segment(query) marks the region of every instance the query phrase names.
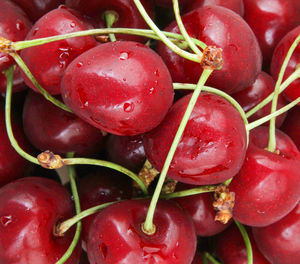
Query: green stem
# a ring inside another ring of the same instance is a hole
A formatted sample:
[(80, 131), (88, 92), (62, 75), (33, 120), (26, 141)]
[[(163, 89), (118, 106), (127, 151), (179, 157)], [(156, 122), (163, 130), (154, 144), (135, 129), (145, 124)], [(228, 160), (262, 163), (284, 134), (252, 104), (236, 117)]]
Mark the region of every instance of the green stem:
[(51, 102), (55, 105), (64, 110), (70, 112), (72, 112), (67, 106), (57, 99), (49, 94), (37, 81), (35, 77), (32, 74), (24, 62), (21, 58), (17, 53), (12, 53), (14, 54), (10, 54), (14, 59), (18, 65), (26, 75), (29, 79), (39, 91), (47, 100)]
[(63, 163), (66, 165), (93, 165), (105, 167), (118, 171), (128, 176), (136, 182), (139, 186), (145, 195), (147, 195), (148, 191), (142, 180), (138, 178), (138, 176), (134, 173), (126, 168), (117, 164), (108, 161), (92, 159), (84, 158), (69, 158), (71, 159), (66, 158), (68, 159), (63, 159)]
[(212, 264), (222, 264), (214, 258), (210, 253), (206, 252), (204, 254), (204, 258), (208, 260), (210, 260), (208, 261)]
[[(107, 28), (111, 28), (114, 23), (118, 20), (118, 15), (115, 11), (109, 10), (110, 11), (105, 11), (104, 14), (104, 18), (106, 22)], [(109, 33), (109, 35), (111, 42), (117, 41), (116, 40), (115, 34), (111, 33)]]
[[(72, 193), (74, 199), (76, 215), (80, 214), (81, 211), (79, 197), (76, 184), (75, 177), (75, 170), (73, 166), (68, 166), (68, 171)], [(66, 252), (64, 254), (56, 264), (64, 264), (72, 254), (79, 240), (81, 232), (82, 226), (82, 225), (81, 221), (77, 221), (76, 231), (73, 240), (70, 245)], [(74, 153), (67, 153), (67, 157), (70, 158), (74, 157)]]
[[(271, 114), (275, 112), (277, 107), (278, 98), (280, 90), (280, 86), (282, 82), (285, 71), (287, 67), (289, 61), (293, 53), (300, 41), (300, 34), (295, 40), (289, 49), (287, 54), (281, 67), (275, 87), (273, 101), (272, 99)], [(269, 141), (267, 149), (271, 152), (274, 152), (276, 149), (276, 134), (275, 136), (276, 124), (275, 126), (276, 117), (272, 117), (270, 121), (269, 134)]]
[(190, 189), (176, 192), (167, 194), (160, 195), (160, 198), (165, 199), (170, 199), (174, 198), (185, 197), (199, 194), (204, 193), (210, 192), (214, 192), (216, 188), (216, 186), (200, 186), (202, 187), (194, 188)]
[(248, 264), (253, 264), (253, 255), (251, 243), (249, 237), (245, 228), (242, 224), (235, 220), (234, 220), (236, 224), (240, 231), (246, 246), (247, 254), (247, 258)]
[(145, 221), (143, 225), (143, 228), (146, 233), (151, 234), (155, 232), (155, 227), (153, 223), (153, 219), (156, 205), (158, 201), (162, 187), (164, 182), (170, 165), (185, 128), (191, 114), (199, 96), (202, 88), (212, 72), (212, 70), (204, 69), (196, 88), (194, 91), (186, 110), (182, 119), (180, 125), (174, 138), (170, 149), (161, 172), (158, 182), (151, 201)]
[(194, 43), (191, 39), (186, 30), (181, 18), (180, 13), (179, 7), (178, 0), (173, 0), (173, 8), (176, 20), (178, 27), (184, 38), (187, 42), (192, 51), (196, 54), (197, 54), (201, 55), (202, 53), (199, 49)]
[(12, 126), (11, 121), (11, 107), (12, 91), (13, 81), (14, 67), (12, 67), (5, 71), (5, 73), (7, 80), (7, 88), (5, 100), (5, 120), (7, 133), (11, 144), (18, 154), (27, 160), (31, 162), (39, 165), (38, 159), (34, 157), (25, 152), (19, 145), (16, 140), (13, 134)]

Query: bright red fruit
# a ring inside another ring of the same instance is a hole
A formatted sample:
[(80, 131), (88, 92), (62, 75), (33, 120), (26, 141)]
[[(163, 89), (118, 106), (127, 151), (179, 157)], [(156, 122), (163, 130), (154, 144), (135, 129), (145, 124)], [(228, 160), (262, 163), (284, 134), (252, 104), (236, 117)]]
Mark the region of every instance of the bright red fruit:
[(196, 248), (196, 235), (192, 221), (188, 215), (179, 207), (171, 201), (159, 201), (157, 205), (154, 217), (154, 223), (156, 227), (156, 232), (152, 235), (148, 235), (143, 232), (141, 227), (145, 219), (150, 201), (144, 200), (131, 200), (117, 203), (105, 209), (98, 214), (94, 221), (89, 233), (88, 248), (88, 256), (91, 264), (99, 263), (104, 264), (138, 263), (149, 264), (189, 264), (192, 262)]
[[(198, 185), (221, 183), (234, 176), (239, 170), (242, 165), (246, 151), (246, 133), (245, 126), (238, 111), (227, 101), (221, 97), (213, 94), (201, 93), (195, 106), (176, 151), (168, 172), (168, 176), (182, 182)], [(156, 128), (148, 133), (144, 137), (144, 146), (146, 155), (150, 162), (156, 169), (161, 170), (189, 101), (192, 95), (187, 95), (174, 104), (161, 124)]]
[(100, 45), (86, 52), (74, 60), (65, 71), (61, 86), (63, 99), (68, 106), (74, 111), (74, 113), (90, 124), (103, 130), (118, 135), (134, 135), (141, 134), (150, 130), (157, 126), (163, 119), (172, 104), (174, 94), (171, 77), (166, 66), (158, 55), (148, 47), (139, 43), (123, 41), (118, 41)]

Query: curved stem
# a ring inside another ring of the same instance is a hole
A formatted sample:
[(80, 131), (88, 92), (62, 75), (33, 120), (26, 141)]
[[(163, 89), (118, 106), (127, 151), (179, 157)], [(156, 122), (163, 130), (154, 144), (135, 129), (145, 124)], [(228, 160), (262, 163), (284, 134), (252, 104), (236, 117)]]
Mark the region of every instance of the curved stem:
[[(300, 41), (300, 34), (295, 40), (289, 49), (287, 54), (281, 67), (275, 87), (273, 101), (272, 99), (271, 114), (275, 112), (276, 111), (278, 99), (280, 88), (281, 82), (282, 84), (283, 77), (289, 61), (293, 53)], [(274, 152), (276, 149), (276, 138), (275, 133), (276, 127), (275, 125), (276, 117), (272, 117), (270, 121), (269, 136), (269, 143), (267, 148), (270, 152)]]
[(138, 176), (134, 173), (126, 168), (117, 164), (108, 161), (92, 159), (84, 158), (69, 158), (71, 159), (66, 158), (68, 159), (63, 159), (63, 163), (66, 165), (76, 165), (74, 164), (81, 165), (93, 165), (107, 167), (125, 174), (135, 181), (139, 186), (145, 195), (147, 195), (148, 191), (142, 180), (138, 178)]
[(206, 252), (204, 253), (204, 257), (207, 261), (208, 259), (210, 263), (213, 264), (222, 264), (214, 258), (210, 253)]
[(5, 120), (7, 133), (11, 144), (18, 154), (27, 160), (31, 162), (39, 165), (38, 159), (34, 157), (25, 152), (19, 145), (16, 140), (13, 134), (12, 126), (11, 121), (11, 105), (12, 91), (13, 81), (14, 67), (12, 67), (5, 71), (5, 73), (7, 80), (7, 88), (5, 100)]
[[(116, 22), (118, 18), (118, 14), (114, 11), (110, 10), (109, 11), (105, 11), (104, 14), (104, 20), (105, 18), (107, 28), (111, 28), (114, 23), (115, 22)], [(109, 35), (111, 42), (117, 41), (116, 40), (115, 34), (111, 33), (109, 33)]]
[(153, 223), (153, 219), (156, 205), (158, 201), (162, 187), (164, 182), (170, 165), (185, 128), (191, 114), (199, 96), (202, 88), (208, 78), (212, 72), (212, 70), (204, 69), (196, 88), (195, 89), (189, 103), (182, 119), (180, 125), (174, 138), (170, 149), (165, 161), (155, 190), (151, 201), (145, 221), (143, 225), (143, 229), (145, 232), (150, 234), (155, 232), (155, 227)]
[(185, 197), (199, 194), (204, 193), (210, 192), (214, 192), (217, 186), (200, 186), (202, 187), (194, 188), (190, 189), (176, 192), (167, 194), (160, 195), (160, 198), (165, 199), (170, 199), (174, 198)]
[(251, 243), (248, 235), (246, 230), (244, 226), (236, 220), (234, 220), (241, 233), (242, 236), (245, 243), (247, 252), (247, 256), (248, 264), (253, 264), (253, 255)]
[(14, 59), (18, 65), (26, 75), (29, 79), (39, 91), (47, 100), (51, 102), (55, 105), (64, 110), (70, 112), (72, 112), (67, 106), (57, 99), (49, 94), (37, 81), (28, 68), (24, 62), (21, 58), (17, 53), (12, 53), (14, 54), (10, 54)]

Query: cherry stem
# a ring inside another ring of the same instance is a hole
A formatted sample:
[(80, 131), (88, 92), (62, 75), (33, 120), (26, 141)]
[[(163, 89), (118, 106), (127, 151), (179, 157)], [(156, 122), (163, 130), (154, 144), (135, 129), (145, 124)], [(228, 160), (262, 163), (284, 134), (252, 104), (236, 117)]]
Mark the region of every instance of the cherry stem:
[[(82, 225), (81, 221), (77, 221), (76, 231), (73, 239), (69, 247), (62, 257), (61, 257), (59, 261), (56, 262), (56, 264), (63, 264), (66, 262), (73, 252), (79, 240), (81, 232), (82, 226)], [(76, 215), (80, 214), (81, 210), (80, 206), (80, 202), (76, 184), (75, 177), (75, 171), (74, 166), (68, 166), (68, 172), (70, 180), (71, 189), (74, 200), (75, 206)], [(73, 152), (71, 153), (67, 153), (67, 157), (70, 158), (74, 157), (74, 153)]]
[(7, 87), (5, 101), (5, 120), (7, 133), (11, 144), (18, 154), (27, 160), (31, 162), (39, 165), (38, 159), (32, 156), (27, 153), (20, 147), (15, 138), (13, 134), (12, 126), (11, 121), (11, 108), (12, 92), (13, 80), (14, 70), (14, 66), (5, 71), (5, 73), (7, 81)]
[(67, 106), (57, 99), (49, 94), (38, 82), (34, 76), (32, 74), (20, 56), (16, 53), (11, 53), (13, 54), (10, 54), (14, 59), (18, 65), (30, 80), (39, 91), (47, 100), (51, 102), (58, 107), (68, 112), (72, 112)]
[[(111, 10), (107, 11), (105, 11), (104, 14), (104, 18), (106, 22), (107, 28), (111, 28), (114, 23), (118, 20), (118, 15), (115, 11)], [(111, 41), (112, 42), (116, 41), (116, 39), (115, 34), (111, 33), (109, 33), (109, 37)]]
[[(253, 108), (246, 113), (246, 117), (248, 118), (251, 116), (266, 105), (270, 102), (271, 102), (274, 96), (274, 92), (267, 97)], [(295, 72), (290, 75), (280, 86), (280, 88), (279, 93), (283, 92), (293, 81), (299, 78), (300, 78), (300, 68), (298, 68)]]
[(274, 117), (276, 117), (280, 115), (285, 112), (286, 112), (295, 106), (299, 103), (300, 103), (300, 97), (297, 98), (297, 99), (292, 102), (269, 115), (259, 119), (255, 121), (254, 121), (246, 126), (246, 129), (249, 131), (272, 119)]
[[(276, 82), (273, 99), (272, 102), (271, 110), (271, 114), (275, 112), (277, 107), (278, 98), (280, 90), (280, 86), (282, 82), (288, 63), (293, 53), (300, 41), (300, 34), (295, 40), (289, 49), (282, 65)], [(276, 124), (275, 126), (276, 117), (272, 117), (270, 121), (269, 132), (269, 140), (267, 150), (271, 151), (269, 152), (274, 152), (276, 149), (276, 134), (275, 136)]]
[(108, 161), (92, 159), (84, 158), (67, 158), (62, 160), (65, 165), (93, 165), (105, 167), (118, 171), (128, 176), (136, 182), (139, 186), (145, 195), (148, 195), (148, 191), (145, 185), (141, 179), (134, 173), (126, 168), (122, 166)]
[(179, 7), (178, 0), (172, 0), (173, 2), (173, 8), (176, 20), (178, 27), (179, 28), (181, 33), (191, 49), (195, 54), (199, 54), (200, 57), (202, 54), (202, 53), (199, 49), (191, 39), (189, 35), (186, 30), (181, 18), (180, 13)]
[(155, 231), (155, 227), (153, 223), (153, 219), (155, 210), (160, 194), (162, 188), (169, 168), (177, 147), (180, 141), (188, 121), (195, 105), (202, 89), (206, 81), (210, 75), (213, 71), (208, 69), (204, 69), (197, 85), (193, 93), (185, 112), (173, 141), (165, 161), (155, 190), (147, 213), (146, 219), (143, 225), (143, 231), (147, 234), (153, 234)]
[(194, 188), (186, 190), (175, 192), (167, 194), (160, 195), (160, 198), (165, 199), (170, 199), (174, 198), (185, 197), (194, 195), (203, 193), (214, 192), (217, 186), (202, 186), (200, 187)]
[(140, 1), (141, 0), (133, 0), (140, 13), (148, 25), (157, 35), (162, 42), (175, 53), (182, 57), (198, 63), (201, 61), (201, 57), (203, 57), (197, 54), (193, 54), (184, 50), (183, 50), (176, 45), (168, 39), (166, 35), (158, 28), (149, 16)]
[(253, 264), (253, 255), (251, 243), (248, 235), (246, 230), (244, 226), (236, 220), (234, 220), (234, 221), (239, 229), (245, 243), (247, 252), (247, 260), (248, 264)]
[(207, 264), (208, 263), (207, 260), (212, 264), (222, 264), (214, 258), (210, 253), (206, 252), (204, 252), (203, 254), (204, 262), (205, 260)]

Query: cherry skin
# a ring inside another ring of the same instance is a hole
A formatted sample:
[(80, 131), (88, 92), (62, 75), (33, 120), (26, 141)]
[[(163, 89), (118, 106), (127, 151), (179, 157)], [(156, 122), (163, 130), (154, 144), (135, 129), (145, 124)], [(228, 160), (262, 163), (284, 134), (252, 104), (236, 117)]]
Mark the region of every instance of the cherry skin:
[[(246, 135), (245, 126), (240, 115), (234, 107), (227, 101), (221, 97), (213, 94), (201, 93), (195, 106), (176, 151), (168, 172), (168, 176), (181, 182), (197, 185), (201, 185), (221, 183), (234, 176), (239, 170), (242, 165), (246, 151)], [(174, 104), (161, 124), (156, 128), (145, 135), (143, 142), (147, 158), (156, 169), (161, 170), (173, 140), (190, 99), (191, 95), (187, 95), (179, 100)]]
[[(28, 264), (36, 263), (51, 264), (56, 263), (68, 248), (74, 236), (74, 230), (65, 233), (63, 237), (54, 236), (53, 231), (56, 224), (60, 221), (70, 218), (74, 213), (73, 203), (70, 195), (65, 188), (55, 181), (47, 179), (35, 177), (27, 177), (10, 183), (0, 189), (0, 263), (13, 264), (17, 263)], [(71, 264), (77, 264), (79, 261), (81, 249), (80, 242), (66, 263)]]
[(252, 228), (253, 234), (256, 242), (260, 250), (271, 263), (286, 264), (296, 263), (300, 263), (300, 204), (299, 202), (293, 211), (279, 221), (273, 224), (266, 227), (258, 228)]
[(90, 124), (107, 132), (114, 134), (127, 136), (141, 134), (154, 128), (161, 122), (172, 104), (174, 94), (171, 77), (166, 66), (158, 55), (148, 47), (136, 42), (117, 41), (100, 45), (86, 52), (77, 58), (69, 65), (64, 74), (61, 87), (63, 100), (73, 111), (77, 115)]
[[(16, 69), (14, 73), (13, 88), (12, 92), (14, 93), (17, 92), (22, 91), (28, 88), (27, 87), (25, 84), (21, 75), (21, 71), (19, 67), (16, 67)], [(4, 94), (4, 96), (6, 92), (7, 80), (6, 82), (6, 77), (4, 73), (0, 73), (0, 93)]]
[[(27, 34), (31, 30), (32, 25), (30, 21), (27, 16), (21, 8), (12, 2), (8, 0), (2, 0), (0, 3), (0, 18), (1, 16), (0, 25), (0, 36), (7, 39), (11, 41), (17, 41), (24, 40)], [(10, 56), (4, 53), (0, 53), (0, 72), (8, 68), (14, 64), (14, 59)]]
[[(25, 49), (21, 51), (21, 56), (24, 61), (41, 86), (51, 94), (60, 94), (60, 84), (63, 72), (64, 72), (67, 66), (72, 60), (85, 51), (96, 46), (97, 42), (91, 35), (86, 37), (72, 38)], [(86, 22), (82, 20), (78, 13), (63, 6), (50, 12), (37, 21), (26, 37), (27, 40), (64, 34), (82, 30), (86, 30), (92, 28)], [(23, 72), (23, 77), (27, 85), (31, 88), (37, 91), (35, 87)]]
[[(273, 1), (265, 0), (244, 0), (245, 8), (245, 14), (244, 18), (249, 25), (252, 29), (256, 36), (260, 45), (262, 52), (265, 66), (267, 67), (270, 63), (274, 49), (278, 43), (284, 36), (288, 32), (300, 24), (300, 2), (297, 0), (271, 0)], [(278, 66), (281, 67), (281, 64)]]
[[(248, 264), (247, 257), (247, 253), (245, 243), (241, 234), (238, 228), (234, 224), (216, 237), (216, 253), (218, 257), (222, 262), (224, 264)], [(270, 264), (261, 253), (257, 247), (252, 235), (251, 230), (248, 229), (247, 232), (251, 243), (253, 255), (253, 264)]]
[(192, 221), (188, 215), (179, 207), (171, 201), (159, 201), (156, 208), (154, 218), (154, 223), (156, 227), (156, 232), (151, 235), (145, 234), (142, 230), (142, 225), (145, 220), (147, 211), (150, 201), (146, 200), (132, 200), (116, 203), (106, 208), (97, 215), (89, 232), (89, 237), (87, 250), (90, 263), (93, 264), (100, 263), (105, 264), (137, 263), (150, 264), (188, 264), (192, 262), (196, 248), (196, 235)]
[[(297, 37), (300, 33), (300, 25), (291, 31), (286, 34), (283, 39), (279, 42), (274, 51), (271, 64), (271, 73), (274, 79), (276, 80), (280, 71), (281, 66), (288, 51), (293, 42)], [(296, 70), (296, 66), (300, 64), (300, 45), (298, 45), (291, 57), (288, 63), (284, 76), (283, 81), (291, 74)], [(300, 97), (300, 77), (294, 81), (287, 87), (283, 93), (290, 102)]]
[[(260, 49), (257, 41), (251, 29), (241, 17), (232, 11), (226, 8), (218, 6), (206, 6), (192, 11), (182, 16), (183, 22), (189, 35), (202, 41), (209, 45), (216, 46), (223, 49), (223, 66), (221, 70), (214, 71), (208, 80), (207, 85), (220, 89), (228, 93), (236, 92), (252, 84), (261, 70), (262, 58)], [(158, 52), (162, 57), (169, 69), (174, 82), (191, 83), (197, 83), (200, 76), (203, 70), (201, 64), (184, 59), (173, 52), (160, 42), (158, 45)], [(179, 33), (179, 30), (175, 21), (164, 30)]]
[(203, 264), (202, 255), (201, 257), (200, 252), (199, 254), (197, 250), (194, 257), (194, 258), (191, 264)]
[(90, 155), (100, 153), (104, 146), (104, 137), (100, 130), (97, 129), (85, 122), (73, 114), (65, 111), (57, 107), (47, 100), (41, 95), (32, 91), (26, 96), (23, 112), (23, 118), (24, 130), (27, 137), (34, 146), (42, 151), (49, 150), (55, 153), (61, 153), (74, 152), (79, 155)]
[[(268, 74), (262, 71), (257, 77), (254, 83), (250, 86), (236, 93), (232, 94), (232, 97), (237, 100), (240, 105), (242, 106), (244, 111), (246, 112), (250, 110), (264, 99), (270, 94), (274, 91), (275, 83), (272, 77)], [(269, 115), (271, 111), (271, 102), (259, 110), (248, 119), (249, 122), (252, 122), (256, 120), (265, 116)], [(276, 118), (276, 127), (280, 127), (286, 117), (286, 113), (285, 113)], [(277, 109), (279, 109), (285, 106), (285, 100), (282, 95), (279, 95)]]

